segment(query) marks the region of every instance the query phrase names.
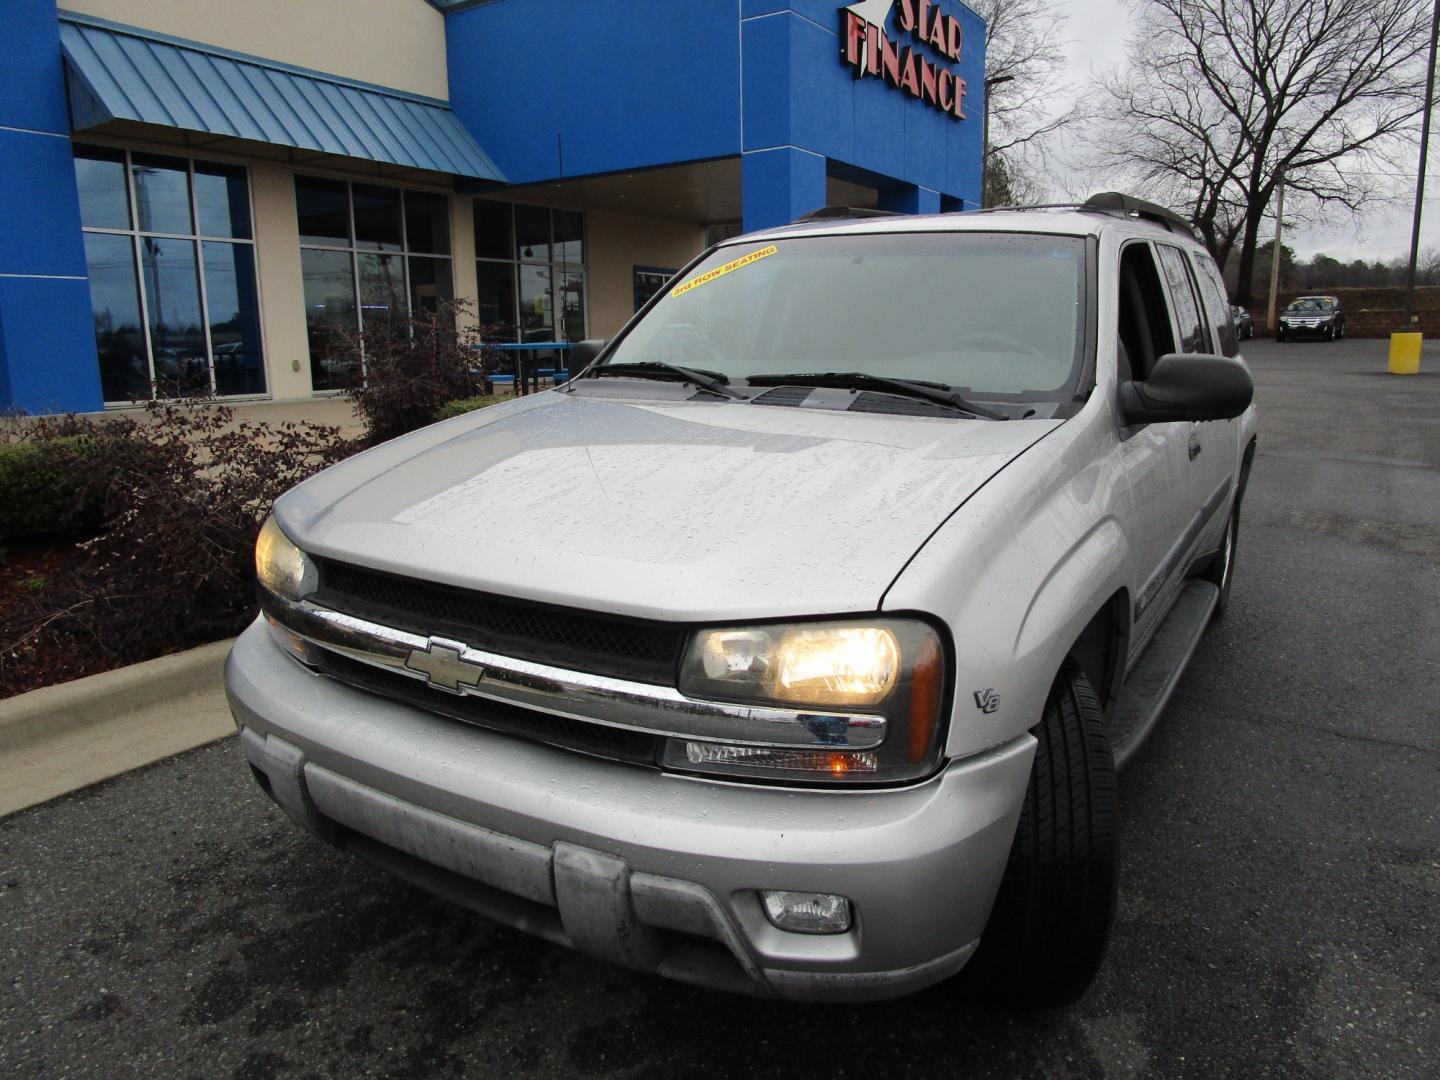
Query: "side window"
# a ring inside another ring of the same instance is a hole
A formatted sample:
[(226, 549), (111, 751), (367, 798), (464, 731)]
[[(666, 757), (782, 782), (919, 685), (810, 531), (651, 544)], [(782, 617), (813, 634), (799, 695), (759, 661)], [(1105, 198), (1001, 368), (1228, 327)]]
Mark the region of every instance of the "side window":
[(1205, 351), (1204, 335), (1199, 309), (1184, 254), (1180, 249), (1169, 245), (1157, 245), (1161, 263), (1167, 280), (1180, 337), (1180, 351), (1187, 353), (1196, 353)]
[(1213, 259), (1206, 255), (1195, 255), (1193, 259), (1204, 305), (1213, 334), (1216, 352), (1228, 357), (1237, 356), (1240, 350), (1238, 339), (1230, 306), (1226, 300), (1223, 283)]
[(1119, 377), (1121, 381), (1146, 379), (1158, 357), (1175, 351), (1170, 318), (1163, 287), (1149, 245), (1144, 242), (1132, 242), (1122, 249), (1118, 284), (1119, 300)]

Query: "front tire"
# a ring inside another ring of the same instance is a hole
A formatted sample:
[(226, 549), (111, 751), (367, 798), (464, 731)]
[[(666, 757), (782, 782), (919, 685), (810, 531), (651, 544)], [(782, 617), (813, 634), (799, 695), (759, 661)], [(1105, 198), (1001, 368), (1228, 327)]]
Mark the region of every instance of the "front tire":
[(1284, 332), (1277, 330), (1275, 334), (1275, 340), (1278, 342), (1286, 342), (1286, 336)]
[(1055, 1007), (1078, 999), (1090, 985), (1104, 958), (1114, 911), (1118, 878), (1116, 776), (1102, 708), (1088, 679), (1076, 663), (1068, 660), (1051, 687), (1040, 724), (1032, 730), (1039, 741), (1011, 852), (992, 911), (975, 954), (957, 978), (966, 995), (978, 1003), (1017, 1008)]
[(1233, 573), (1238, 535), (1239, 507), (1238, 501), (1227, 521), (1222, 546), (1211, 565), (1204, 573), (1203, 578), (1216, 585), (1219, 590), (1219, 596), (1211, 617), (1217, 619), (1223, 615), (1228, 607), (1233, 579)]

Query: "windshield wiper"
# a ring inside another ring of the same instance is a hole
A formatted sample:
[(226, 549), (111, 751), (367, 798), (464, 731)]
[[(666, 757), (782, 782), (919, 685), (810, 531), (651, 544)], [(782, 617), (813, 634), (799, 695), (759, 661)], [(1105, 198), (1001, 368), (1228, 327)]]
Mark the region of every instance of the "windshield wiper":
[(748, 376), (746, 380), (751, 386), (789, 385), (808, 385), (847, 389), (870, 389), (899, 396), (903, 396), (947, 406), (974, 416), (997, 420), (1008, 419), (1004, 415), (967, 401), (945, 384), (885, 377), (857, 371), (845, 372), (766, 374)]
[(694, 384), (703, 390), (732, 399), (741, 399), (742, 396), (724, 385), (729, 378), (721, 373), (688, 368), (657, 361), (638, 362), (597, 365), (587, 372), (586, 377), (597, 377), (612, 375), (642, 378), (680, 379)]

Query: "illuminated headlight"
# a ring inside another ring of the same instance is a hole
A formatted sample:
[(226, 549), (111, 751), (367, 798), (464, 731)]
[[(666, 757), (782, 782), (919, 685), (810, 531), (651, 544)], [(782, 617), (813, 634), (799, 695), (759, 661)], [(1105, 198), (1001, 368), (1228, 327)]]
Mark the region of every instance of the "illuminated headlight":
[[(877, 618), (863, 620), (705, 629), (694, 634), (682, 665), (678, 689), (692, 699), (793, 710), (807, 733), (809, 745), (777, 744), (768, 738), (770, 721), (756, 721), (754, 743), (671, 739), (666, 744), (663, 761), (671, 770), (763, 778), (842, 782), (885, 782), (928, 776), (939, 760), (946, 674), (943, 648), (937, 631), (919, 619)], [(870, 720), (869, 730), (883, 726), (884, 740), (878, 745), (849, 745), (849, 731), (862, 729), (853, 717)]]
[(896, 684), (900, 664), (899, 645), (894, 632), (884, 626), (863, 626), (814, 624), (789, 628), (704, 631), (697, 639), (699, 672), (706, 682), (737, 684), (748, 697), (756, 693), (773, 701), (814, 705), (872, 705), (882, 700)]
[(272, 516), (264, 523), (257, 539), (255, 561), (257, 578), (262, 587), (286, 600), (298, 601), (317, 586), (317, 575), (314, 565), (304, 553), (285, 536)]

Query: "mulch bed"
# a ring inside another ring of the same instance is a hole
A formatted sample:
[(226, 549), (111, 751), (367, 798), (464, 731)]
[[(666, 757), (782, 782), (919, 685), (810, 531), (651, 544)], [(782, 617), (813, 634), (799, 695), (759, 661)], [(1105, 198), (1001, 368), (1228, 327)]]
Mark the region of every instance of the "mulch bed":
[[(0, 641), (11, 641), (27, 624), (44, 615), (45, 589), (64, 576), (66, 571), (86, 556), (75, 543), (57, 542), (48, 544), (18, 545), (6, 549), (0, 569)], [(23, 645), (0, 658), (0, 700), (40, 687), (71, 680), (106, 670), (112, 665), (90, 650), (40, 650)]]

